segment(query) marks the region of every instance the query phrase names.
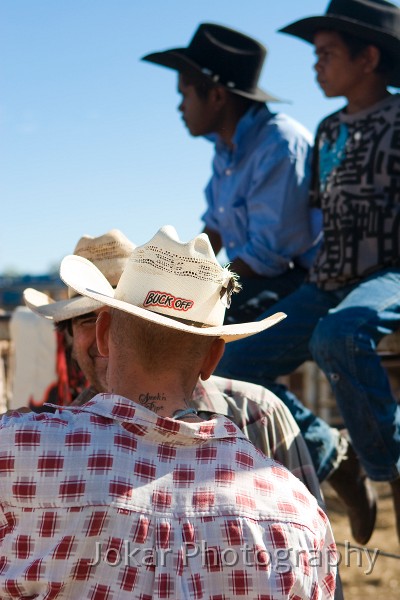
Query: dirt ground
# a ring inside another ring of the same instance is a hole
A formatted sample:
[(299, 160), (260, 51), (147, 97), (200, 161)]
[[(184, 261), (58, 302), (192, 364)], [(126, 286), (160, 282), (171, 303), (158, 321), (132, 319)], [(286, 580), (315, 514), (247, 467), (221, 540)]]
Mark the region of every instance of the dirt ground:
[[(351, 536), (350, 528), (345, 511), (337, 497), (328, 485), (322, 485), (328, 513), (342, 560), (340, 568), (345, 600), (400, 600), (400, 544), (397, 540), (390, 485), (383, 484), (374, 484), (379, 496), (377, 523), (375, 530), (366, 548), (369, 550), (369, 559), (365, 551), (356, 545)], [(375, 565), (374, 563), (374, 552), (377, 552)], [(390, 555), (386, 557), (383, 553)]]

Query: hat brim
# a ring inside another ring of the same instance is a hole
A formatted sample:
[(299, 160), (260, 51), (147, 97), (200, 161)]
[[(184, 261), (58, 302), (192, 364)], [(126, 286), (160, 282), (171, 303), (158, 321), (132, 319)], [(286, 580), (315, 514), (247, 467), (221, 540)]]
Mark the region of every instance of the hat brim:
[(94, 264), (76, 255), (69, 255), (62, 260), (60, 270), (60, 277), (67, 285), (83, 296), (96, 301), (102, 305), (117, 309), (155, 323), (177, 330), (197, 335), (222, 338), (226, 342), (238, 340), (261, 332), (273, 326), (286, 317), (285, 313), (279, 312), (265, 319), (248, 323), (205, 327), (200, 328), (181, 322), (159, 313), (151, 311), (118, 299), (114, 298), (114, 290), (107, 280)]
[(40, 316), (46, 318), (55, 322), (59, 322), (71, 319), (97, 310), (104, 305), (90, 298), (79, 296), (69, 299), (58, 301), (54, 301), (47, 295), (39, 291), (32, 288), (26, 288), (23, 293), (25, 304), (34, 312)]
[[(400, 54), (400, 39), (397, 38), (378, 28), (372, 28), (352, 19), (333, 15), (324, 15), (301, 19), (286, 26), (278, 30), (278, 32), (292, 35), (312, 44), (314, 40), (315, 33), (319, 30), (332, 30), (345, 33), (364, 39), (371, 44), (375, 44), (390, 54), (398, 63)], [(395, 87), (400, 87), (400, 63), (393, 70), (390, 74), (388, 85)]]
[[(212, 82), (212, 77), (207, 75), (202, 69), (203, 68), (187, 56), (187, 48), (175, 48), (166, 51), (153, 53), (143, 56), (141, 60), (149, 62), (175, 70), (179, 72), (192, 71), (197, 73)], [(222, 82), (218, 82), (231, 92), (249, 99), (260, 102), (285, 102), (285, 101), (265, 91), (258, 87), (251, 92), (225, 86)]]

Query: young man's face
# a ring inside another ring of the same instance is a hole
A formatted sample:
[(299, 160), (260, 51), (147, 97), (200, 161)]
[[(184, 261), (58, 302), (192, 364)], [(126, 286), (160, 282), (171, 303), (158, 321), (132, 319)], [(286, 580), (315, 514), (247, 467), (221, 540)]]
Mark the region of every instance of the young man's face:
[(194, 85), (184, 83), (182, 76), (179, 73), (178, 84), (178, 92), (181, 96), (182, 100), (177, 109), (182, 113), (182, 118), (191, 135), (194, 136), (203, 136), (215, 132), (217, 128), (216, 117), (216, 112), (213, 108), (211, 94), (204, 98), (199, 96)]
[(88, 382), (99, 392), (107, 391), (107, 387), (106, 378), (108, 359), (100, 355), (97, 347), (96, 338), (96, 321), (100, 310), (98, 310), (72, 319), (72, 328), (73, 340), (72, 353), (74, 358), (78, 363)]
[(315, 34), (314, 39), (315, 52), (317, 57), (317, 61), (314, 67), (316, 71), (318, 83), (327, 97), (334, 97), (343, 96), (347, 98), (352, 97), (359, 89), (365, 78), (364, 68), (365, 60), (362, 52), (355, 57), (351, 57), (350, 52), (339, 33), (332, 31), (320, 31)]

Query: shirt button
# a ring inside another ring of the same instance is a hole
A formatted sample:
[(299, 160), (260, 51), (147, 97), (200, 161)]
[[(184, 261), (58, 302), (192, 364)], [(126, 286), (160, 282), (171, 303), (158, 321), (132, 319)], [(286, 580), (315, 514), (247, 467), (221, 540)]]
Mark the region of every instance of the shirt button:
[(228, 168), (225, 170), (225, 174), (228, 176), (230, 176), (232, 173), (232, 169)]
[(224, 206), (223, 208), (222, 206), (218, 208), (218, 210), (221, 214), (222, 213), (225, 211)]
[(234, 248), (235, 247), (235, 243), (232, 241), (231, 242), (230, 241), (228, 245), (230, 248)]

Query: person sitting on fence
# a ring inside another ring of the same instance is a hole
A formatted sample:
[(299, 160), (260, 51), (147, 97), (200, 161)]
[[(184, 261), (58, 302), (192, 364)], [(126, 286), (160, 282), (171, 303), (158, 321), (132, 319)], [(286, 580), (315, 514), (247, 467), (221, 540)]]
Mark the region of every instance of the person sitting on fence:
[[(391, 388), (388, 376), (376, 351), (379, 340), (400, 327), (400, 94), (390, 94), (389, 86), (400, 87), (400, 7), (383, 0), (332, 0), (324, 15), (309, 17), (286, 26), (281, 31), (313, 43), (315, 48), (317, 81), (327, 97), (345, 96), (347, 103), (343, 108), (323, 120), (318, 127), (316, 137), (311, 198), (314, 205), (322, 210), (324, 221), (324, 242), (310, 273), (309, 280), (273, 308), (287, 313), (289, 317), (272, 337), (257, 336), (251, 346), (244, 340), (229, 348), (219, 366), (218, 375), (253, 381), (266, 386), (280, 396), (285, 403), (301, 410), (301, 402), (285, 388), (276, 384), (276, 378), (290, 372), (307, 360), (314, 359), (328, 379), (353, 445), (370, 479), (390, 482), (393, 498), (399, 541), (400, 530), (400, 408)], [(373, 531), (375, 507), (371, 497), (371, 509), (365, 512), (366, 533)]]

